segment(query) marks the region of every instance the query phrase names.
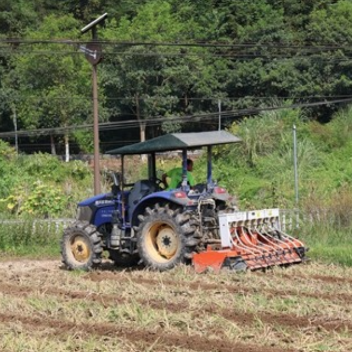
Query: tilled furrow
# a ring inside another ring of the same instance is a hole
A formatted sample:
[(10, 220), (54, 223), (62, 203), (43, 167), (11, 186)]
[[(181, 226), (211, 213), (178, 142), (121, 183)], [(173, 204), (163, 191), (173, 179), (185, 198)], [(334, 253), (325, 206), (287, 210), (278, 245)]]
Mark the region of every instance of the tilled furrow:
[[(196, 351), (207, 351), (211, 352), (216, 351), (228, 352), (232, 351), (241, 352), (282, 352), (281, 348), (270, 346), (271, 347), (240, 343), (236, 343), (223, 339), (209, 339), (202, 336), (195, 335), (191, 336), (167, 331), (160, 329), (152, 331), (131, 328), (111, 323), (93, 323), (91, 324), (79, 323), (47, 318), (43, 321), (42, 317), (25, 316), (17, 314), (10, 314), (0, 313), (0, 321), (3, 323), (20, 323), (24, 325), (29, 329), (33, 329), (37, 330), (44, 329), (52, 329), (54, 334), (74, 335), (78, 335), (82, 334), (88, 336), (97, 335), (101, 337), (103, 336), (116, 337), (133, 342), (137, 341), (146, 345), (161, 348), (161, 346), (170, 347), (176, 346), (179, 348)], [(285, 349), (286, 352), (298, 352), (292, 349)]]
[[(164, 300), (152, 299), (139, 299), (135, 301), (142, 306), (157, 310), (165, 310), (172, 313), (178, 313), (181, 311), (186, 311), (190, 312), (193, 318), (201, 318), (206, 314), (210, 316), (216, 315), (220, 316), (241, 326), (245, 325), (249, 326), (259, 319), (261, 322), (275, 326), (283, 326), (290, 327), (302, 330), (310, 330), (343, 331), (347, 330), (352, 331), (352, 322), (337, 319), (333, 320), (322, 317), (305, 317), (283, 313), (258, 312), (254, 313), (241, 311), (233, 309), (223, 309), (218, 307), (212, 308), (208, 306), (198, 307), (197, 311), (193, 311), (189, 303), (184, 301), (178, 303), (168, 302)], [(110, 294), (97, 293), (78, 291), (71, 291), (55, 288), (46, 288), (40, 289), (27, 286), (7, 285), (2, 284), (0, 288), (0, 293), (15, 295), (22, 297), (26, 297), (35, 293), (52, 295), (53, 296), (58, 296), (64, 299), (72, 299), (96, 302), (103, 305), (106, 308), (113, 307), (117, 304), (126, 304), (130, 300)]]
[[(269, 295), (275, 297), (285, 298), (291, 296), (298, 296), (301, 298), (309, 298), (326, 300), (335, 302), (337, 301), (349, 303), (352, 303), (352, 297), (350, 293), (336, 292), (307, 292), (289, 289), (281, 290), (275, 290), (277, 289), (258, 287), (260, 288), (247, 287), (242, 284), (231, 285), (222, 283), (216, 283), (192, 282), (188, 283), (184, 282), (179, 282), (172, 280), (162, 280), (162, 285), (173, 287), (182, 285), (184, 289), (207, 291), (225, 291), (230, 294), (244, 294), (248, 295), (262, 293), (260, 294)], [(100, 275), (94, 272), (85, 277), (95, 282), (99, 282), (107, 280), (120, 280), (117, 274), (115, 273)], [(161, 284), (160, 280), (140, 277), (136, 277), (135, 280), (136, 284), (150, 285), (155, 286)]]

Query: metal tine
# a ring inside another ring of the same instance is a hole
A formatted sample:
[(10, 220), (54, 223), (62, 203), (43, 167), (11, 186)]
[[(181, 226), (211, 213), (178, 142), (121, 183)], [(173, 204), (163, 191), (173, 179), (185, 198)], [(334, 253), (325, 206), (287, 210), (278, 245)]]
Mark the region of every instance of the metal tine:
[[(236, 244), (232, 238), (232, 242), (235, 247), (239, 247), (241, 249), (245, 249), (243, 250), (248, 251), (252, 254), (255, 255), (258, 253), (254, 252), (253, 251), (253, 247), (250, 247), (243, 243), (239, 235), (238, 236), (237, 228), (239, 227), (236, 227), (234, 231), (235, 231), (235, 236), (239, 243), (240, 244)], [(243, 226), (241, 226), (241, 229), (243, 229)]]
[[(278, 249), (283, 250), (280, 245), (279, 245), (272, 240), (270, 239), (275, 239), (270, 235), (268, 233), (266, 237), (259, 229), (256, 225), (260, 224), (263, 228), (265, 219), (263, 218), (261, 219), (257, 219), (257, 221), (253, 221), (254, 225), (254, 231), (256, 231), (259, 237), (261, 237), (263, 240), (258, 239), (258, 240), (262, 246), (269, 249), (268, 253), (273, 254), (273, 253), (277, 256), (278, 255), (277, 251)], [(252, 230), (251, 228), (248, 228), (248, 232), (249, 231), (251, 235), (253, 235)], [(265, 240), (270, 243), (270, 244), (262, 242)]]
[[(284, 252), (288, 249), (282, 247), (281, 245), (276, 242), (278, 242), (277, 239), (270, 234), (266, 233), (260, 233), (263, 238), (265, 237), (266, 241), (267, 241), (277, 248), (274, 249), (274, 251), (276, 255), (281, 257), (286, 263), (289, 259), (284, 256), (288, 253)], [(286, 245), (285, 242), (284, 244)]]
[[(285, 235), (283, 236), (285, 240), (283, 240), (279, 238), (275, 238), (276, 241), (283, 244), (286, 248), (290, 250), (294, 247), (294, 248), (298, 248), (298, 246), (292, 241), (293, 237), (290, 236), (288, 237)], [(272, 228), (270, 229), (277, 230), (279, 229)], [(279, 233), (281, 232), (279, 231), (278, 231)]]
[(234, 231), (235, 233), (235, 238), (237, 239), (238, 243), (236, 243), (232, 238), (232, 242), (234, 246), (235, 247), (236, 247), (243, 250), (248, 251), (253, 255), (257, 255), (255, 254), (257, 253), (253, 252), (253, 248), (248, 246), (244, 243), (243, 242), (240, 237), (238, 233), (238, 231), (236, 227)]
[[(280, 233), (280, 231), (277, 231), (278, 229), (271, 227), (273, 226), (267, 226), (270, 224), (266, 223), (264, 229), (266, 230), (265, 233), (267, 236), (271, 236), (276, 242), (282, 243), (282, 245), (284, 245), (287, 249), (291, 249), (292, 247), (286, 242), (279, 238), (274, 237), (267, 232), (268, 230), (268, 228), (272, 230), (274, 230)], [(293, 243), (292, 243), (293, 245), (295, 244)]]
[[(258, 225), (262, 225), (263, 227), (263, 222), (259, 220), (263, 220), (264, 222), (264, 219), (259, 219), (257, 220), (259, 221), (253, 221), (254, 227), (254, 231), (255, 231), (260, 235), (258, 236), (264, 237), (264, 235), (262, 234), (257, 226)], [(275, 248), (274, 247), (264, 243), (260, 241), (261, 245), (262, 245), (269, 248), (270, 250), (274, 250), (275, 252)], [(249, 231), (252, 236), (252, 230), (249, 226), (248, 231)], [(273, 245), (275, 245), (274, 242)], [(277, 245), (276, 245), (276, 246), (280, 247)]]
[[(262, 238), (264, 241), (267, 240), (267, 236), (263, 235), (263, 234), (259, 228), (259, 225), (262, 229), (264, 227), (267, 219), (266, 215), (262, 215), (258, 217), (257, 216), (251, 219), (253, 226), (254, 224), (254, 231), (256, 231), (258, 236)], [(265, 243), (259, 239), (261, 245), (264, 246), (271, 248), (269, 249), (275, 251), (276, 249), (271, 247), (270, 244)], [(269, 241), (272, 245), (282, 249), (282, 248), (273, 241)], [(248, 228), (248, 229), (252, 236), (253, 234), (252, 232), (253, 230), (252, 228)], [(257, 213), (261, 214), (265, 214), (265, 211), (260, 211)], [(271, 235), (269, 236), (274, 239)]]
[(250, 236), (254, 238), (257, 237), (249, 231), (249, 227), (247, 226), (243, 226), (242, 228), (241, 226), (242, 232), (242, 234), (251, 245), (248, 246), (251, 248), (252, 248), (261, 254), (263, 254), (264, 250), (258, 246), (258, 244), (253, 243), (249, 237)]
[[(270, 260), (272, 264), (273, 265), (278, 263), (283, 264), (290, 262), (290, 260), (285, 257), (284, 253), (278, 253), (280, 252), (278, 251), (284, 252), (284, 251), (278, 244), (274, 243), (273, 242), (270, 238), (265, 238), (268, 236), (263, 235), (259, 230), (259, 229), (255, 227), (255, 229), (258, 233), (258, 235), (273, 245), (266, 244), (259, 239), (260, 242), (262, 246), (267, 247), (271, 250), (267, 252), (269, 257), (270, 255)], [(275, 257), (273, 259), (272, 255), (273, 256)], [(273, 247), (276, 246), (277, 248)], [(251, 231), (250, 228), (249, 231)]]
[(263, 259), (270, 265), (274, 265), (278, 262), (272, 256), (274, 251), (275, 254), (275, 249), (259, 240), (257, 236), (258, 236), (258, 234), (256, 235), (252, 233), (252, 231), (251, 227), (246, 228), (251, 236), (256, 236), (258, 240), (263, 247), (259, 247), (259, 245), (256, 245), (256, 249), (257, 247), (261, 252), (263, 256)]
[[(266, 263), (264, 259), (264, 254), (262, 249), (257, 246), (252, 245), (252, 246), (247, 245), (242, 239), (241, 236), (245, 237), (249, 243), (253, 243), (249, 238), (248, 240), (248, 235), (245, 231), (245, 227), (242, 219), (241, 221), (237, 221), (232, 223), (232, 227), (234, 228), (234, 238), (231, 238), (232, 244), (234, 247), (245, 252), (245, 254), (242, 254), (243, 259), (252, 262), (253, 264), (248, 263), (249, 266), (261, 268), (259, 267), (267, 267), (271, 264)], [(241, 230), (241, 234), (239, 235), (238, 231), (239, 227)], [(261, 264), (258, 264), (258, 259), (260, 259)], [(236, 243), (234, 240), (235, 237)], [(253, 256), (252, 257), (247, 256)]]
[(269, 242), (275, 247), (274, 250), (278, 249), (283, 250), (283, 248), (276, 242), (278, 242), (276, 238), (272, 235), (267, 232), (266, 231), (265, 226), (263, 223), (261, 230), (257, 229), (258, 233)]
[(243, 244), (243, 242), (238, 234), (238, 230), (236, 229), (240, 228), (243, 229), (243, 220), (239, 220), (241, 221), (235, 221), (231, 223), (232, 227), (234, 231), (235, 236), (231, 236), (236, 238), (238, 242), (238, 245), (234, 240), (234, 238), (231, 238), (231, 241), (233, 246), (239, 248), (240, 250), (249, 251), (252, 255), (256, 255), (256, 253), (252, 251), (252, 247), (247, 246), (244, 242)]
[[(244, 260), (245, 260), (248, 266), (248, 267), (257, 268), (264, 268), (269, 266), (264, 260), (264, 263), (261, 257), (261, 262), (259, 265), (257, 258), (258, 258), (258, 254), (262, 254), (261, 252), (257, 253), (255, 253), (252, 249), (254, 248), (245, 245), (238, 234), (237, 229), (239, 227), (243, 230), (243, 226), (238, 226), (234, 229), (236, 239), (237, 237), (238, 244), (235, 243), (233, 239), (231, 239), (232, 243), (234, 247), (245, 251), (246, 253), (245, 255), (241, 255), (243, 259)], [(245, 258), (250, 255), (254, 257)]]
[[(238, 239), (245, 248), (246, 249), (252, 252), (252, 253), (255, 257), (251, 259), (256, 265), (256, 262), (260, 261), (260, 264), (257, 264), (256, 267), (268, 267), (273, 265), (278, 261), (275, 261), (271, 258), (269, 257), (270, 253), (269, 251), (259, 247), (259, 246), (254, 244), (250, 247), (243, 243), (243, 242), (238, 235), (237, 230), (236, 231), (236, 235)], [(242, 235), (247, 239), (249, 243), (253, 243), (252, 242), (248, 237), (248, 233), (243, 230), (247, 229), (250, 233), (250, 235), (254, 237), (254, 235), (250, 232), (249, 227), (241, 226), (242, 231)], [(257, 253), (253, 254), (253, 249)]]
[[(244, 230), (248, 230), (250, 226), (246, 226), (247, 225), (245, 224), (249, 222), (247, 220), (246, 222), (242, 228), (243, 229), (243, 236), (247, 239), (248, 242), (253, 244), (254, 247), (256, 247), (252, 241), (251, 241), (249, 237), (248, 239), (248, 232), (246, 231), (244, 231)], [(254, 235), (249, 232), (249, 234), (250, 236), (255, 237)]]
[(295, 241), (299, 242), (302, 247), (304, 247), (304, 245), (299, 239), (295, 238), (284, 232), (282, 230), (275, 227), (270, 227), (280, 233), (281, 235), (285, 236), (288, 240), (292, 241), (294, 246), (297, 248), (295, 244)]
[[(288, 259), (285, 257), (284, 252), (284, 250), (277, 244), (273, 243), (271, 239), (268, 238), (267, 241), (273, 245), (272, 247), (271, 245), (261, 242), (263, 241), (260, 241), (262, 245), (269, 248), (271, 250), (267, 252), (270, 255), (274, 255), (277, 259), (278, 260), (273, 262), (277, 262), (277, 261), (283, 264), (288, 262)], [(264, 238), (265, 237), (262, 233), (258, 231), (259, 235), (260, 236)], [(283, 253), (279, 253), (279, 251), (283, 252)], [(276, 246), (277, 248), (273, 247)]]
[(277, 216), (259, 216), (259, 217), (246, 220), (235, 221), (231, 223), (232, 230), (231, 243), (234, 248), (245, 253), (240, 254), (247, 263), (248, 266), (254, 268), (266, 267), (281, 264), (291, 263), (298, 260), (294, 256), (292, 249), (297, 247), (296, 242), (293, 242), (294, 238), (284, 233), (278, 228), (275, 225), (279, 220)]
[[(291, 257), (290, 262), (295, 261), (299, 261), (299, 259), (292, 255), (292, 251), (290, 251), (294, 248), (298, 248), (295, 243), (290, 239), (294, 239), (293, 238), (292, 236), (287, 236), (290, 238), (287, 238), (284, 234), (285, 241), (281, 240), (280, 238), (276, 238), (267, 233), (267, 235), (271, 236), (272, 237), (278, 242), (283, 244), (289, 251), (289, 253), (284, 253), (284, 256), (288, 255)], [(267, 226), (266, 227), (272, 230), (274, 230), (280, 233), (282, 232), (277, 228), (275, 228), (271, 226), (268, 225), (270, 224), (266, 224)], [(291, 246), (289, 245), (290, 243), (291, 245)], [(270, 220), (269, 221), (270, 223)]]
[[(268, 224), (273, 225), (274, 222), (279, 223), (278, 211), (276, 216), (271, 215), (272, 211), (276, 212), (273, 208), (273, 210), (267, 209), (269, 210), (259, 211), (256, 213), (261, 215), (258, 217), (254, 216), (254, 219), (261, 220), (256, 222), (262, 225), (260, 230), (257, 226), (254, 228), (258, 230), (259, 241), (264, 245), (266, 244), (261, 241), (268, 242), (279, 249), (275, 252), (276, 257), (280, 258), (281, 262), (285, 262), (287, 263), (292, 262), (297, 260), (297, 258), (293, 258), (292, 251), (292, 245), (276, 237), (275, 238), (273, 234), (269, 233), (269, 229), (273, 227)], [(264, 215), (261, 214), (264, 212)], [(269, 215), (265, 215), (269, 213)]]
[[(292, 262), (292, 259), (285, 256), (289, 253), (285, 253), (285, 248), (284, 248), (277, 242), (281, 243), (290, 250), (291, 248), (288, 244), (283, 241), (281, 241), (269, 233), (268, 234), (267, 225), (266, 227), (268, 220), (270, 223), (270, 218), (263, 218), (261, 222), (260, 221), (261, 228), (262, 229), (260, 229), (256, 227), (255, 228), (258, 232), (261, 237), (278, 249), (274, 248), (274, 252), (276, 256), (277, 256), (281, 263), (285, 263)], [(283, 253), (277, 253), (279, 249)], [(264, 243), (262, 244), (265, 245), (270, 246)]]

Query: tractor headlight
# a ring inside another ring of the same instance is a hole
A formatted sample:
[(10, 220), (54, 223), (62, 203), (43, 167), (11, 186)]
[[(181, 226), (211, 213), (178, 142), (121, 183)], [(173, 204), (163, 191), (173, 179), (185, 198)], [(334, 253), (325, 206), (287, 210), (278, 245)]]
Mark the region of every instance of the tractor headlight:
[(84, 207), (78, 207), (77, 210), (76, 219), (79, 220), (86, 221), (90, 222), (92, 216), (92, 212), (91, 208), (87, 206), (82, 206)]

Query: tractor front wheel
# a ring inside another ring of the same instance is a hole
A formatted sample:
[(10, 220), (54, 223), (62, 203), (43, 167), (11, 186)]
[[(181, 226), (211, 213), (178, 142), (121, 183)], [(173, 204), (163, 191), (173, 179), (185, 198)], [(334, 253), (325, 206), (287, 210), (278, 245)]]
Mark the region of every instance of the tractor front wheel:
[(141, 222), (138, 228), (137, 235), (137, 244), (140, 257), (145, 265), (150, 268), (161, 271), (168, 270), (181, 263), (187, 263), (191, 259), (192, 253), (199, 242), (194, 236), (197, 228), (190, 226), (190, 216), (186, 214), (181, 214), (179, 210), (172, 210), (167, 207), (161, 207), (157, 205), (153, 209), (147, 208), (145, 214), (140, 217)]
[(89, 222), (76, 221), (72, 226), (65, 229), (61, 244), (61, 249), (62, 261), (67, 268), (73, 270), (89, 270), (99, 265), (102, 260), (102, 252), (103, 252), (101, 236), (96, 227), (88, 223)]

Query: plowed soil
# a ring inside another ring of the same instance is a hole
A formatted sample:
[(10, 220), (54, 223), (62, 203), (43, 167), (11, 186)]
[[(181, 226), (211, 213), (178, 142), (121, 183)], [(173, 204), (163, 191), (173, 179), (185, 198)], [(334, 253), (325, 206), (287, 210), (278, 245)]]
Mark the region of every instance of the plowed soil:
[(107, 262), (98, 270), (87, 272), (74, 272), (63, 269), (59, 260), (20, 260), (0, 261), (0, 351), (212, 351), (261, 352), (298, 351), (352, 351), (352, 270), (340, 267), (312, 264), (299, 265), (284, 269), (278, 268), (265, 272), (246, 273), (242, 274), (226, 271), (216, 275), (212, 273), (196, 274), (191, 267), (181, 266), (169, 272), (158, 273), (139, 268), (124, 271)]

